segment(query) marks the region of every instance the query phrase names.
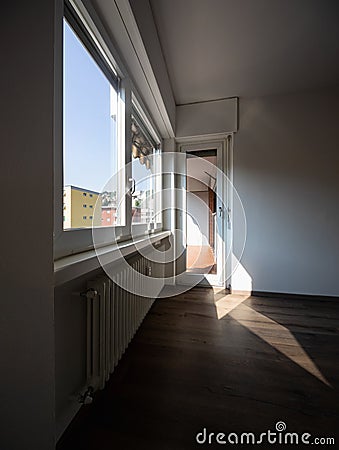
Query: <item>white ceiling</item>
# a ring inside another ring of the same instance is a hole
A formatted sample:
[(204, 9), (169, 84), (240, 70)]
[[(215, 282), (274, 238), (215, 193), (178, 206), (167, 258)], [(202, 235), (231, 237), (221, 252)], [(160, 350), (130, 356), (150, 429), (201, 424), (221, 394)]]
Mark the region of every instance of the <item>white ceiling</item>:
[(243, 97), (285, 93), (331, 85), (339, 83), (339, 0), (150, 0), (160, 40), (177, 104), (182, 104), (235, 96)]

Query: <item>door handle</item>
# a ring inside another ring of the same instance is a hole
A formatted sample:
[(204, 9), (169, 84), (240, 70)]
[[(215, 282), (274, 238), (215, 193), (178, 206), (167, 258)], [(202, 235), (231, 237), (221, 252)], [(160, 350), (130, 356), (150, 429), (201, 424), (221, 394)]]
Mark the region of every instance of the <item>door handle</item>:
[[(231, 220), (230, 214), (231, 210), (228, 206), (226, 209), (227, 215), (227, 221), (230, 222)], [(219, 217), (222, 217), (223, 215), (223, 209), (220, 205), (218, 209), (219, 213)]]

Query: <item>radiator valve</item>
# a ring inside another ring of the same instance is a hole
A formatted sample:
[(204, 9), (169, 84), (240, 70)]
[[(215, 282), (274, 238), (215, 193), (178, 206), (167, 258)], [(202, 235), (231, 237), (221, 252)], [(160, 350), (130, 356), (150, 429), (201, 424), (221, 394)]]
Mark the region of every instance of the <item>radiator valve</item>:
[(87, 390), (82, 394), (80, 394), (79, 399), (79, 403), (86, 405), (91, 404), (93, 401), (93, 394), (94, 390), (93, 387), (89, 386)]
[(80, 293), (80, 296), (85, 297), (88, 299), (94, 299), (98, 294), (98, 293), (95, 289), (91, 288), (90, 288), (85, 291)]

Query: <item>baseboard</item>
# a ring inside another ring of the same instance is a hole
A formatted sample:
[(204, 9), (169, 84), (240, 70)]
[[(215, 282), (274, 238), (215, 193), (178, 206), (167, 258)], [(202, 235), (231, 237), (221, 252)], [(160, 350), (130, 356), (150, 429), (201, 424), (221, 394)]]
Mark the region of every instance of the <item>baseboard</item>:
[(301, 294), (285, 293), (279, 292), (257, 291), (251, 291), (233, 290), (232, 288), (232, 294), (239, 295), (246, 295), (256, 297), (284, 298), (294, 300), (307, 300), (318, 299), (332, 301), (334, 300), (339, 301), (339, 296), (328, 296), (312, 294)]
[(235, 295), (250, 296), (252, 295), (252, 291), (241, 290), (237, 290), (231, 289), (230, 293)]

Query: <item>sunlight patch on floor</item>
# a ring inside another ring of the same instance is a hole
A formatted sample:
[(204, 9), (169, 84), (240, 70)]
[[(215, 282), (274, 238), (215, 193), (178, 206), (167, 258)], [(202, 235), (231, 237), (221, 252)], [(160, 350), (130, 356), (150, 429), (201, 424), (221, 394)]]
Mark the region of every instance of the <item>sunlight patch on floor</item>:
[(216, 311), (218, 319), (222, 319), (224, 317), (232, 311), (249, 298), (249, 296), (225, 294), (224, 291), (214, 293)]
[(238, 322), (271, 346), (326, 385), (332, 387), (326, 378), (322, 374), (316, 365), (305, 351), (297, 340), (290, 331), (286, 327), (249, 307), (242, 303), (249, 298), (249, 296), (233, 295), (228, 295), (223, 291), (216, 291), (214, 297), (217, 316), (219, 320), (229, 315)]

